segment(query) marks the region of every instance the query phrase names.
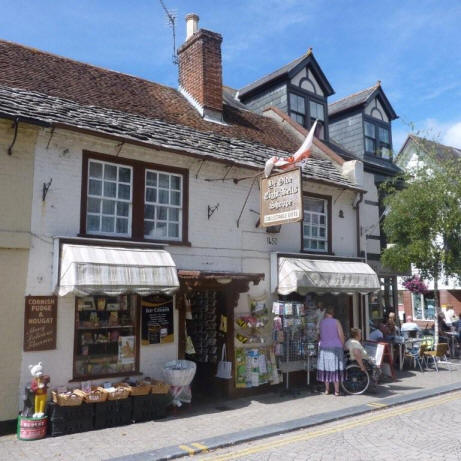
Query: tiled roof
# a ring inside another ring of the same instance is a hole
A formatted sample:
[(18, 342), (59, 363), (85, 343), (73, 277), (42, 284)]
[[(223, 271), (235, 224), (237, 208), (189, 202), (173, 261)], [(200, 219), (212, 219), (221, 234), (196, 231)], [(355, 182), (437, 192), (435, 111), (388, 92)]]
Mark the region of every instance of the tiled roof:
[(304, 59), (310, 55), (310, 49), (305, 54), (297, 58), (289, 63), (269, 74), (247, 85), (239, 90), (239, 96), (247, 93), (258, 87), (259, 87), (289, 72), (294, 68)]
[(427, 153), (431, 153), (435, 154), (438, 159), (442, 160), (444, 159), (453, 160), (457, 158), (461, 158), (461, 149), (449, 146), (444, 145), (412, 134), (410, 134), (399, 154), (407, 144), (409, 140), (412, 140), (417, 149), (421, 151)]
[[(83, 130), (96, 134), (113, 136), (122, 139), (186, 154), (191, 154), (204, 159), (214, 159), (252, 168), (262, 168), (266, 160), (272, 156), (288, 156), (288, 152), (277, 149), (249, 140), (223, 136), (217, 133), (201, 131), (191, 127), (112, 109), (80, 104), (74, 101), (23, 89), (16, 89), (0, 85), (0, 116), (14, 118), (19, 117), (28, 121)], [(341, 174), (340, 168), (331, 161), (325, 159), (309, 158), (302, 169), (305, 178), (350, 188), (360, 188)]]
[(176, 89), (125, 74), (93, 66), (9, 42), (0, 40), (0, 85), (34, 91), (48, 95), (71, 100), (82, 105), (91, 105), (138, 115), (196, 129), (204, 132), (261, 143), (274, 148), (291, 152), (298, 148), (296, 141), (272, 120), (247, 110), (242, 110), (235, 104), (225, 104), (223, 116), (227, 126), (205, 121)]
[(379, 82), (373, 86), (348, 96), (328, 105), (328, 112), (330, 116), (348, 109), (355, 107), (364, 103), (368, 101), (369, 97), (373, 94), (373, 92), (379, 88), (380, 84)]

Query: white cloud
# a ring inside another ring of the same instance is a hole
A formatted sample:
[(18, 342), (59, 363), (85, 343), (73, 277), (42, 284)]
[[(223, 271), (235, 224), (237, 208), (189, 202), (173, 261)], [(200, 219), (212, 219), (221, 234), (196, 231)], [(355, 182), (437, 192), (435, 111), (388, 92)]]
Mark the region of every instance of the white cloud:
[(454, 147), (461, 148), (461, 121), (456, 123), (455, 123), (447, 129), (447, 130), (444, 136), (443, 135), (444, 144)]

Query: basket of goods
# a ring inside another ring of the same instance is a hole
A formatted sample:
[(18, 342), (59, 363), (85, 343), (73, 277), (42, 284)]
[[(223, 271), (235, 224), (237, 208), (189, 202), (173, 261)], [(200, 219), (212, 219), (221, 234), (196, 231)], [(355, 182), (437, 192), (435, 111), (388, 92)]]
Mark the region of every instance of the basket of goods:
[(115, 386), (111, 387), (105, 388), (100, 387), (99, 389), (107, 395), (107, 400), (120, 400), (128, 398), (130, 394), (130, 390), (129, 387), (125, 386), (120, 386), (116, 387)]
[(151, 386), (151, 390), (152, 394), (165, 394), (169, 393), (170, 385), (164, 382), (160, 381), (152, 381)]
[(51, 393), (52, 397), (52, 401), (59, 406), (80, 406), (83, 400), (83, 396), (73, 391), (64, 391), (52, 390)]
[(99, 403), (104, 402), (108, 399), (108, 394), (103, 388), (95, 386), (91, 386), (90, 390), (84, 391), (80, 389), (75, 389), (75, 394), (82, 396), (84, 402), (89, 403)]
[(163, 368), (163, 375), (166, 382), (172, 386), (188, 386), (192, 381), (195, 375), (196, 371), (196, 366), (195, 362), (190, 361), (186, 360), (174, 360), (166, 363)]
[(149, 381), (141, 381), (131, 385), (131, 395), (136, 396), (144, 395), (148, 395), (151, 391), (151, 382)]

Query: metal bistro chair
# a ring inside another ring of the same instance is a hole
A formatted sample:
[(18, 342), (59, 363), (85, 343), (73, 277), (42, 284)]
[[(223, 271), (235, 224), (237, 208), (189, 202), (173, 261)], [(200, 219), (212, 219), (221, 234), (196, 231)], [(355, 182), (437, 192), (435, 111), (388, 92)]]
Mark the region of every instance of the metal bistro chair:
[(436, 345), (434, 350), (426, 351), (424, 352), (424, 356), (427, 361), (432, 358), (436, 371), (438, 372), (438, 362), (449, 365), (450, 371), (452, 363), (448, 361), (446, 354), (449, 347), (447, 343), (440, 343)]
[(421, 340), (408, 342), (405, 343), (405, 349), (406, 347), (404, 358), (408, 358), (412, 360), (414, 368), (417, 363), (422, 373), (424, 371), (423, 367), (425, 358), (424, 352), (429, 348), (424, 344), (422, 338)]

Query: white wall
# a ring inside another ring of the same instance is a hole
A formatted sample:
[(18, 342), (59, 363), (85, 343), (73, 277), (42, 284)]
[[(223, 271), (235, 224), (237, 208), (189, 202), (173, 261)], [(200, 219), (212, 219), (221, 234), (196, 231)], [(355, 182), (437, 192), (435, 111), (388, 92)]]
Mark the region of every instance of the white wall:
[[(205, 179), (222, 179), (229, 167), (208, 162), (202, 165), (197, 179), (196, 176), (201, 164), (197, 159), (135, 146), (124, 145), (118, 157), (128, 158), (189, 169), (189, 238), (191, 246), (172, 246), (167, 247), (179, 269), (265, 273), (266, 279), (257, 286), (250, 288), (250, 293), (258, 295), (265, 291), (269, 294), (270, 278), (269, 255), (273, 251), (299, 252), (301, 243), (301, 224), (291, 224), (283, 226), (281, 233), (272, 235), (255, 226), (258, 215), (249, 210), (259, 211), (259, 191), (256, 183), (237, 227), (237, 220), (252, 181), (246, 180), (236, 184), (232, 181), (205, 181)], [(52, 237), (76, 237), (80, 228), (80, 207), (82, 168), (82, 151), (87, 150), (104, 154), (115, 155), (118, 149), (117, 142), (57, 129), (51, 139), (49, 129), (42, 129), (39, 134), (35, 151), (35, 170), (33, 188), (31, 231), (36, 235), (31, 244), (26, 293), (34, 295), (50, 295), (53, 291), (52, 271), (53, 261)], [(27, 366), (40, 360), (44, 362), (47, 374), (52, 376), (52, 385), (65, 385), (72, 376), (74, 333), (74, 296), (67, 296), (58, 300), (58, 337), (57, 350), (23, 354), (21, 388), (30, 378)], [(333, 220), (333, 252), (339, 256), (356, 256), (356, 212), (352, 207), (357, 193), (306, 181), (305, 190), (320, 194), (332, 196)], [(147, 375), (159, 377), (159, 367), (166, 361), (177, 357), (178, 316), (175, 311), (175, 344), (141, 346), (140, 369)], [(241, 177), (255, 175), (255, 171), (233, 168), (228, 177)], [(52, 179), (52, 184), (45, 201), (42, 203), (42, 185)], [(240, 296), (239, 309), (243, 311), (248, 310), (247, 294)], [(219, 203), (219, 208), (208, 220), (208, 205), (213, 207)], [(345, 218), (338, 217), (341, 209)], [(276, 240), (267, 241), (274, 236)]]

